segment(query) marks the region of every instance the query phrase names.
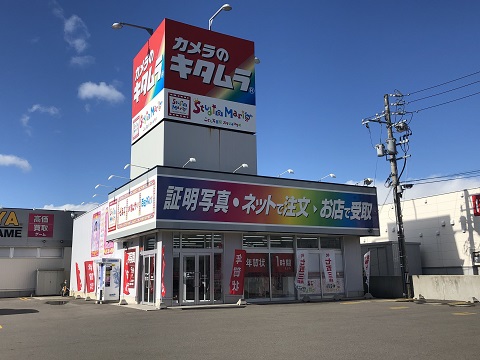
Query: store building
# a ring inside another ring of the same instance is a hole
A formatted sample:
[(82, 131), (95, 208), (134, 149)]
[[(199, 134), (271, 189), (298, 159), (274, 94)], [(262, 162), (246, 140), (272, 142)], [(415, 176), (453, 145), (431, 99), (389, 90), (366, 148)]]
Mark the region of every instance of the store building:
[(61, 284), (65, 279), (70, 279), (70, 266), (72, 241), (73, 217), (79, 214), (78, 212), (37, 209), (0, 208), (0, 266), (2, 270), (0, 274), (0, 297), (13, 297), (39, 295), (47, 295), (60, 294)]
[(241, 299), (252, 301), (266, 301), (363, 296), (360, 236), (379, 235), (376, 188), (257, 176), (255, 93), (255, 56), (252, 42), (165, 19), (135, 58), (133, 69), (132, 130), (130, 172), (131, 181), (109, 194), (106, 203), (76, 219), (74, 223), (71, 278), (73, 294), (78, 297), (166, 306), (201, 304), (234, 303)]
[[(480, 227), (480, 187), (440, 194), (402, 201), (402, 214), (404, 225), (405, 243), (420, 243), (421, 271), (413, 274), (434, 275), (478, 275), (478, 269), (480, 265), (480, 237), (478, 231)], [(397, 241), (394, 206), (386, 203), (379, 211), (379, 215), (381, 227), (379, 236), (362, 238), (362, 246), (372, 243), (381, 243), (389, 241)], [(407, 258), (409, 261), (409, 253), (407, 247)]]

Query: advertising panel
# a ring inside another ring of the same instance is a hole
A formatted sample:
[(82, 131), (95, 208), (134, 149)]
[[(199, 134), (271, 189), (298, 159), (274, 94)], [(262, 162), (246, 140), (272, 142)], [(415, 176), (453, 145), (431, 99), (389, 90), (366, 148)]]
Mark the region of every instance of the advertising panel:
[(204, 179), (168, 176), (158, 176), (158, 203), (157, 220), (204, 222), (214, 222), (245, 224), (264, 224), (311, 227), (347, 228), (352, 229), (378, 229), (377, 199), (375, 194), (348, 193), (316, 189), (275, 186), (236, 182), (230, 182)]
[(171, 20), (165, 19), (133, 60), (132, 105), (132, 144), (138, 140), (165, 118), (197, 124), (255, 133), (255, 59), (253, 42), (210, 31)]
[(54, 221), (54, 214), (44, 214), (30, 213), (29, 216), (28, 233), (28, 237), (44, 237), (49, 238), (53, 237)]
[(108, 234), (113, 236), (121, 230), (131, 229), (149, 222), (155, 223), (156, 205), (156, 183), (155, 179), (151, 179), (142, 183), (138, 186), (125, 191), (113, 200), (109, 201), (109, 217)]
[(245, 264), (246, 262), (246, 251), (239, 249), (235, 249), (234, 260), (230, 281), (230, 295), (243, 295), (244, 287)]

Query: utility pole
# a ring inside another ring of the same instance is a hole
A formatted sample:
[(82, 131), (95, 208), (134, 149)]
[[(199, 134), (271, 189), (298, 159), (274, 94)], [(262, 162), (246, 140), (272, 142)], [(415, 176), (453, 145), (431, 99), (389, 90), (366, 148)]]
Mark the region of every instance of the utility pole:
[(410, 299), (413, 295), (406, 252), (405, 239), (401, 203), (402, 189), (399, 180), (397, 164), (397, 159), (396, 140), (393, 135), (393, 133), (389, 100), (389, 95), (385, 93), (384, 98), (385, 113), (384, 111), (388, 137), (387, 140), (387, 154), (391, 169), (391, 185), (393, 188), (393, 193), (396, 217), (398, 244), (402, 280), (403, 292), (404, 297)]

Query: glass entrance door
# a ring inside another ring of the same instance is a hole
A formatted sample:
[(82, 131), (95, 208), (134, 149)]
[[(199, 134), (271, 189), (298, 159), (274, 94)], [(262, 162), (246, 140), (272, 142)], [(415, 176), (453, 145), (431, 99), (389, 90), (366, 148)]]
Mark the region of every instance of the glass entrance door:
[(148, 304), (155, 305), (155, 255), (145, 255), (143, 258), (143, 283), (142, 304)]
[(182, 304), (204, 304), (212, 302), (212, 273), (211, 254), (183, 254), (182, 259), (183, 270)]

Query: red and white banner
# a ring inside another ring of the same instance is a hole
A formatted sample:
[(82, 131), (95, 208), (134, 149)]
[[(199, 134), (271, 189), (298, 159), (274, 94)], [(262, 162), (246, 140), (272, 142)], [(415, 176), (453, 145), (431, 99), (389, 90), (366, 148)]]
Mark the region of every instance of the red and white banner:
[(282, 274), (293, 273), (294, 271), (294, 254), (276, 253), (272, 255), (272, 273), (273, 275), (278, 274)]
[(85, 289), (86, 293), (94, 293), (95, 291), (95, 277), (94, 270), (93, 261), (89, 260), (91, 261), (85, 261), (84, 266), (85, 264), (85, 276), (86, 282)]
[(232, 268), (232, 272), (230, 282), (230, 295), (243, 295), (244, 285), (244, 279), (246, 259), (246, 251), (237, 249), (235, 251), (234, 260)]
[(164, 277), (166, 264), (165, 255), (165, 246), (162, 246), (162, 256), (161, 275), (161, 296), (165, 298), (166, 292)]
[(124, 275), (123, 292), (126, 296), (130, 294), (129, 289), (135, 288), (135, 273), (136, 253), (136, 249), (128, 249), (130, 250), (125, 250), (124, 255)]
[(322, 260), (325, 279), (327, 289), (328, 288), (335, 288), (336, 286), (337, 281), (336, 274), (335, 253), (327, 252), (326, 251), (323, 255)]
[(476, 195), (472, 195), (472, 200), (473, 210), (474, 216), (480, 216), (480, 194), (474, 194)]
[(76, 267), (76, 275), (77, 287), (77, 291), (81, 291), (82, 289), (82, 284), (80, 270), (78, 263), (75, 263)]
[(249, 275), (260, 276), (268, 276), (269, 272), (268, 263), (268, 254), (262, 253), (247, 253), (245, 263), (245, 275)]
[(296, 288), (302, 291), (306, 290), (308, 286), (308, 251), (297, 251), (296, 255), (297, 261), (295, 284)]
[(366, 278), (365, 284), (366, 283), (368, 287), (369, 286), (370, 270), (370, 258), (371, 254), (369, 250), (368, 252), (364, 254), (363, 267)]

